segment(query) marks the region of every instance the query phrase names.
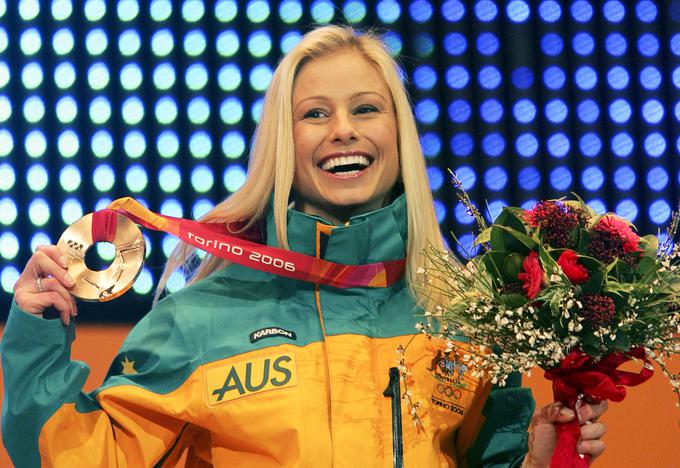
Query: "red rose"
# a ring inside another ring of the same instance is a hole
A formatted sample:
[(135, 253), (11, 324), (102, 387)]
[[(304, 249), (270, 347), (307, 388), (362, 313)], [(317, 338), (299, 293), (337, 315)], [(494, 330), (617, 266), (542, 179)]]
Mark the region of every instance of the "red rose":
[(522, 272), (519, 273), (518, 278), (522, 283), (522, 286), (525, 291), (528, 298), (533, 299), (537, 296), (541, 288), (544, 272), (540, 264), (537, 252), (533, 251), (523, 260), (522, 267)]
[(581, 284), (589, 279), (588, 270), (578, 262), (578, 257), (572, 250), (565, 250), (560, 256), (557, 261), (557, 263), (562, 269), (564, 273), (571, 282), (575, 284)]
[(639, 250), (639, 236), (634, 233), (630, 225), (617, 217), (606, 215), (601, 218), (596, 227), (596, 229), (608, 232), (609, 233), (622, 239), (624, 252), (629, 253), (635, 252)]

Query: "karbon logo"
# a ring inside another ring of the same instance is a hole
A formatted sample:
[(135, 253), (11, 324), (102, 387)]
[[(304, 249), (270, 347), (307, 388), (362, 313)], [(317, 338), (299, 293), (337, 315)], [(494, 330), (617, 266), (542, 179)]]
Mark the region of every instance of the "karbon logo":
[(215, 405), (231, 401), (249, 395), (269, 390), (294, 386), (297, 384), (297, 375), (294, 355), (285, 354), (258, 358), (213, 368), (206, 371), (206, 382), (209, 405)]
[(252, 261), (260, 263), (264, 265), (270, 265), (276, 268), (292, 272), (296, 271), (294, 263), (270, 256), (256, 251), (248, 253), (244, 251), (241, 247), (224, 242), (212, 239), (206, 239), (191, 232), (187, 233), (188, 238), (194, 241), (199, 245), (208, 249), (212, 249), (238, 256), (242, 256), (247, 253), (247, 258)]

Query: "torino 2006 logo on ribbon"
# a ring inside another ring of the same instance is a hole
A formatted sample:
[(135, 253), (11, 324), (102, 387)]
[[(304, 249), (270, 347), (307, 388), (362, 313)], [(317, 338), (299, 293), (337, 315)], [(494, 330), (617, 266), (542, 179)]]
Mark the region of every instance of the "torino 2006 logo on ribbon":
[(211, 250), (241, 257), (245, 255), (248, 260), (260, 263), (264, 265), (291, 272), (297, 271), (293, 262), (284, 260), (256, 251), (248, 251), (239, 246), (233, 245), (226, 242), (211, 239), (207, 239), (192, 232), (187, 232), (187, 237), (194, 242), (207, 250)]

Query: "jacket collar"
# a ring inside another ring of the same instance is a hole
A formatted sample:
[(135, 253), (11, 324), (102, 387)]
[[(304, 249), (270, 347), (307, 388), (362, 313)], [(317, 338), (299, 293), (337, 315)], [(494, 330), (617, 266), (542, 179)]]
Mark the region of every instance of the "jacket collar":
[[(405, 255), (407, 238), (407, 215), (405, 195), (401, 194), (390, 204), (378, 210), (359, 215), (353, 216), (346, 225), (336, 226), (321, 217), (306, 214), (292, 209), (288, 209), (288, 241), (292, 250), (312, 256), (316, 255), (318, 238), (321, 245), (321, 257), (329, 261), (348, 264), (363, 264), (402, 259)], [(268, 245), (277, 246), (275, 225), (271, 209), (267, 217), (266, 236)], [(330, 231), (330, 235), (319, 235), (318, 231), (325, 232)]]

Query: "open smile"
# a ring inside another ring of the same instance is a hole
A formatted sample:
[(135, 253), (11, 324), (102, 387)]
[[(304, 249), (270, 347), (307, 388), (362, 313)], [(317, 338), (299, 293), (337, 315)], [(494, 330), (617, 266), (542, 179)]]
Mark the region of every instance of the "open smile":
[(342, 154), (336, 154), (328, 156), (318, 163), (319, 168), (333, 175), (341, 177), (353, 176), (358, 174), (370, 167), (373, 162), (373, 158), (364, 153), (344, 153)]

